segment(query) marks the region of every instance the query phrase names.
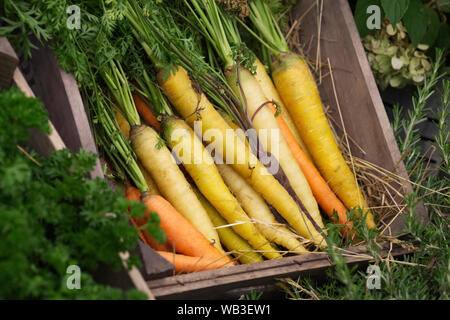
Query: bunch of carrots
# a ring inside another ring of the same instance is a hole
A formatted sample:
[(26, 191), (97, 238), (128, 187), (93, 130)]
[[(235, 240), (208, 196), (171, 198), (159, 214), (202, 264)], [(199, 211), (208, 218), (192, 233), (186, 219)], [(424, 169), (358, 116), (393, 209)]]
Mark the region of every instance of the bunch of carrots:
[[(124, 150), (112, 162), (125, 171), (128, 183), (125, 196), (130, 200), (142, 202), (150, 212), (157, 213), (167, 241), (161, 244), (143, 229), (148, 217), (131, 219), (142, 240), (175, 266), (176, 272), (192, 272), (281, 258), (287, 254), (306, 254), (313, 248), (325, 248), (327, 244), (322, 212), (342, 227), (342, 237), (353, 237), (352, 224), (348, 218), (348, 210), (359, 207), (369, 228), (376, 228), (375, 222), (353, 173), (339, 150), (325, 114), (314, 77), (304, 59), (299, 55), (290, 51), (283, 34), (264, 0), (248, 1), (249, 16), (244, 20), (226, 11), (214, 0), (178, 0), (172, 10), (151, 0), (142, 5), (138, 0), (124, 0), (121, 7), (122, 23), (128, 24), (141, 54), (135, 54), (131, 59), (142, 64), (141, 72), (128, 78), (128, 62), (123, 59), (112, 59), (107, 69), (100, 71), (109, 99), (96, 109), (97, 117), (113, 114), (103, 135), (102, 146), (113, 143)], [(239, 24), (252, 34), (271, 55), (273, 61), (269, 71), (241, 39)], [(205, 56), (186, 41), (179, 41), (187, 28), (195, 28), (207, 49)], [(271, 173), (261, 150), (266, 151), (270, 163), (279, 163), (279, 172)], [(257, 136), (246, 136), (242, 130), (254, 129)], [(206, 134), (210, 128), (217, 134), (212, 137)], [(274, 210), (285, 220), (275, 219)], [(231, 131), (233, 139), (226, 139)], [(269, 132), (268, 140), (262, 135)]]

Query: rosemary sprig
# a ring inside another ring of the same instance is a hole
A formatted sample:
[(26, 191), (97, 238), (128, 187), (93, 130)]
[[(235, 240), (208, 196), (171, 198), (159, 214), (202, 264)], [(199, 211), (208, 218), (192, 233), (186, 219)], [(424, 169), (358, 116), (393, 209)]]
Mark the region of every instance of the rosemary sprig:
[(418, 156), (420, 151), (415, 147), (420, 140), (417, 125), (427, 120), (426, 111), (427, 113), (426, 103), (430, 96), (434, 94), (434, 89), (437, 83), (443, 76), (439, 71), (443, 63), (444, 52), (441, 50), (437, 50), (435, 61), (432, 66), (432, 71), (429, 77), (424, 80), (424, 84), (417, 89), (417, 94), (413, 98), (413, 108), (408, 111), (407, 117), (401, 117), (401, 109), (399, 105), (394, 106), (394, 113), (396, 120), (393, 124), (393, 129), (395, 134), (398, 138), (398, 142), (400, 151), (404, 156), (404, 161), (408, 169), (411, 169), (411, 165)]
[(438, 110), (437, 115), (438, 120), (436, 126), (438, 130), (438, 134), (436, 136), (436, 144), (438, 148), (442, 161), (441, 170), (450, 176), (450, 129), (449, 124), (450, 110), (449, 106), (450, 102), (450, 80), (443, 80), (443, 91), (441, 94), (441, 99), (442, 109)]

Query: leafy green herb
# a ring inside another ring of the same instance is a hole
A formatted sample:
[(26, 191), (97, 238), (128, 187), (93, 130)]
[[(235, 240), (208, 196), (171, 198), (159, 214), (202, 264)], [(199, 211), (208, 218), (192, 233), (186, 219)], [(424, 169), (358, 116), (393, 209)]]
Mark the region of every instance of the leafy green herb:
[[(137, 290), (124, 291), (97, 283), (93, 276), (101, 266), (108, 266), (115, 270), (121, 268), (122, 262), (118, 254), (134, 248), (138, 237), (136, 230), (130, 225), (127, 210), (131, 206), (131, 216), (144, 216), (144, 206), (139, 203), (130, 203), (119, 193), (113, 192), (104, 179), (85, 179), (86, 174), (94, 167), (96, 155), (81, 150), (77, 153), (72, 153), (66, 149), (54, 152), (47, 158), (43, 158), (31, 151), (24, 153), (22, 147), (18, 147), (19, 142), (27, 140), (30, 128), (48, 131), (48, 118), (41, 102), (36, 99), (27, 98), (16, 88), (0, 93), (0, 239), (0, 299), (142, 299), (146, 296)], [(66, 271), (70, 265), (78, 265), (81, 270), (81, 290), (71, 290), (65, 285), (69, 275)], [(157, 228), (158, 218), (152, 220), (152, 230)], [(138, 262), (134, 256), (127, 265), (132, 266)]]
[(433, 65), (431, 74), (427, 79), (422, 86), (417, 89), (417, 95), (413, 97), (414, 108), (410, 111), (408, 113), (407, 117), (402, 117), (401, 114), (400, 106), (394, 106), (394, 113), (396, 116), (397, 121), (394, 122), (393, 126), (394, 132), (397, 138), (401, 152), (406, 154), (404, 160), (409, 170), (413, 170), (414, 159), (418, 159), (420, 152), (413, 147), (417, 145), (420, 140), (419, 130), (416, 126), (426, 119), (426, 102), (430, 95), (434, 93), (434, 89), (439, 80), (443, 75), (439, 73), (439, 69), (442, 67), (443, 61), (443, 54), (441, 50), (437, 56), (434, 64)]
[(263, 292), (259, 292), (254, 289), (251, 289), (249, 293), (241, 296), (239, 299), (240, 300), (246, 300), (253, 301), (260, 300), (263, 294)]
[[(4, 7), (0, 7), (0, 14), (5, 25), (0, 27), (0, 36), (7, 36), (19, 46), (23, 49), (26, 58), (31, 57), (31, 49), (36, 48), (36, 46), (29, 40), (29, 30), (40, 40), (45, 41), (49, 40), (51, 36), (45, 27), (45, 22), (40, 17), (39, 7), (34, 3), (22, 1), (6, 0), (2, 2)], [(9, 17), (14, 17), (17, 19), (12, 19)]]

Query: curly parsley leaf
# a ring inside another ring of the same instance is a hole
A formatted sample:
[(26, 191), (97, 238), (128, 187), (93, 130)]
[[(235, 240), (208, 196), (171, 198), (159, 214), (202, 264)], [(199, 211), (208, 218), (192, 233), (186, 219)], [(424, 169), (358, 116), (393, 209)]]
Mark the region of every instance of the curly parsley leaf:
[[(133, 215), (144, 216), (144, 205), (132, 204), (119, 193), (113, 191), (104, 179), (86, 179), (86, 175), (94, 166), (97, 155), (81, 150), (77, 153), (73, 153), (66, 149), (53, 152), (48, 158), (41, 158), (30, 150), (28, 156), (17, 147), (18, 143), (27, 140), (29, 129), (48, 130), (48, 117), (42, 103), (35, 99), (27, 98), (16, 89), (0, 92), (0, 236), (0, 299), (144, 299), (144, 295), (136, 290), (125, 291), (95, 282), (93, 275), (105, 265), (117, 270), (123, 265), (118, 253), (133, 249), (136, 245), (138, 233), (129, 223), (128, 209), (131, 204)], [(78, 265), (81, 270), (81, 290), (69, 290), (66, 285), (68, 275), (66, 270), (69, 265)], [(136, 257), (132, 257), (126, 265), (131, 266), (139, 262)], [(154, 228), (158, 229), (155, 218), (150, 218), (154, 222)]]

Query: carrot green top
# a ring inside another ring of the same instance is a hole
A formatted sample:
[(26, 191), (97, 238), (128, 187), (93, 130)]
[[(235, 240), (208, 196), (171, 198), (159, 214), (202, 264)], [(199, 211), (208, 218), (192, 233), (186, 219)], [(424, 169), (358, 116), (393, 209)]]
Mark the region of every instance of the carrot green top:
[(277, 22), (266, 3), (262, 0), (254, 0), (249, 2), (250, 13), (249, 17), (262, 39), (256, 35), (248, 29), (254, 36), (276, 56), (277, 56), (285, 52), (289, 52), (290, 51), (287, 43), (282, 32), (281, 31)]

